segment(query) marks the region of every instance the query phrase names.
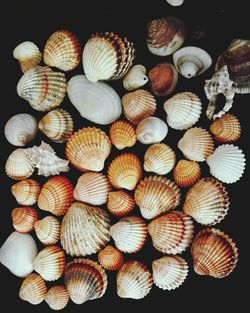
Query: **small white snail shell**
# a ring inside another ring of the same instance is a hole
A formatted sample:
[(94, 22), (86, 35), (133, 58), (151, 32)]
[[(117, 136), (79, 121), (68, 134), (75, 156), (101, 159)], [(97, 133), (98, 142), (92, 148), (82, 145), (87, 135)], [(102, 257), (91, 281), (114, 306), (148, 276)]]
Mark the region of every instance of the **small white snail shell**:
[(173, 6), (181, 6), (183, 4), (184, 0), (167, 0), (168, 3)]
[(144, 144), (149, 144), (161, 142), (166, 136), (168, 132), (168, 127), (166, 123), (160, 119), (156, 117), (148, 117), (140, 122), (137, 127), (136, 132), (137, 140)]
[(146, 84), (148, 82), (148, 78), (146, 75), (146, 69), (143, 65), (138, 64), (134, 66), (133, 66), (126, 75), (123, 80), (123, 85), (126, 90), (131, 91), (139, 88)]

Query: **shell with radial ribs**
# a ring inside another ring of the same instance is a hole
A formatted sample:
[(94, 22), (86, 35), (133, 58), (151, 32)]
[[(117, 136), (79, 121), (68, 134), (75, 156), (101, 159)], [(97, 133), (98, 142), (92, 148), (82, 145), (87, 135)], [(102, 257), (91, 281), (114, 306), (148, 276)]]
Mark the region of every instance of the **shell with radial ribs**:
[(19, 292), (19, 297), (23, 300), (28, 302), (34, 305), (40, 304), (45, 298), (47, 291), (46, 283), (45, 282), (41, 276), (35, 273), (32, 273), (24, 279), (21, 285)]
[(194, 185), (199, 179), (201, 175), (201, 169), (200, 165), (196, 162), (182, 159), (177, 164), (173, 171), (173, 173), (174, 179), (177, 185), (181, 187), (188, 187)]
[(134, 125), (127, 121), (121, 121), (123, 120), (113, 123), (110, 129), (110, 139), (111, 143), (118, 149), (121, 150), (125, 148), (134, 146), (136, 142), (136, 134)]
[(136, 136), (139, 142), (143, 144), (151, 144), (161, 142), (166, 136), (168, 132), (168, 127), (166, 123), (159, 118), (155, 117), (148, 117), (140, 122), (137, 126), (136, 131)]
[(36, 181), (32, 179), (25, 179), (12, 185), (11, 190), (12, 193), (16, 200), (19, 204), (27, 206), (32, 205), (36, 203), (41, 190), (41, 188), (40, 184)]
[(14, 229), (21, 233), (27, 233), (31, 232), (34, 228), (34, 226), (38, 219), (39, 218), (38, 213), (36, 209), (31, 207), (19, 207), (21, 208), (17, 208), (13, 209), (11, 214), (12, 216), (12, 220)]
[(64, 286), (60, 285), (56, 285), (56, 286), (51, 287), (48, 291), (45, 297), (45, 301), (49, 306), (51, 309), (56, 310), (61, 310), (65, 308), (68, 302), (69, 298), (69, 294), (67, 290)]
[(125, 76), (123, 80), (123, 85), (126, 90), (131, 91), (139, 88), (146, 84), (148, 82), (148, 78), (146, 75), (146, 68), (142, 65), (138, 64), (138, 65), (133, 66)]
[(135, 201), (133, 197), (128, 193), (122, 190), (118, 190), (120, 191), (113, 191), (109, 192), (108, 197), (107, 205), (108, 211), (112, 214), (116, 216), (123, 216), (127, 215), (132, 212), (135, 206)]
[(237, 117), (231, 114), (225, 114), (220, 118), (216, 120), (212, 123), (210, 127), (210, 131), (212, 132), (215, 137), (216, 140), (222, 142), (230, 142), (238, 140), (241, 134), (241, 127), (240, 122)]
[(43, 220), (39, 220), (35, 223), (34, 228), (35, 232), (38, 238), (43, 244), (47, 246), (52, 245), (57, 243), (60, 238), (60, 232), (61, 226), (59, 220), (53, 216), (47, 216), (42, 219)]
[(98, 259), (101, 266), (107, 270), (113, 271), (118, 270), (120, 269), (123, 264), (123, 254), (119, 250), (115, 248), (110, 245), (108, 245), (98, 253)]

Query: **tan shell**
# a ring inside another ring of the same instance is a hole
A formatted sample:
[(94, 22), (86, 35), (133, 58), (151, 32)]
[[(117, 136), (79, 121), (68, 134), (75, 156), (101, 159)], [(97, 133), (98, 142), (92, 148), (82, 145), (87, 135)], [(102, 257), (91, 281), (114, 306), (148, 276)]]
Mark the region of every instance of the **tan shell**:
[(59, 220), (56, 218), (52, 216), (48, 216), (40, 220), (39, 220), (35, 223), (34, 228), (37, 236), (40, 241), (45, 245), (52, 245), (57, 243), (60, 237), (60, 230), (61, 226)]
[(174, 179), (177, 185), (181, 187), (188, 187), (194, 185), (199, 179), (201, 175), (201, 170), (200, 166), (197, 162), (193, 161), (185, 160), (184, 159), (179, 161), (173, 171), (173, 173)]
[(107, 270), (114, 271), (120, 269), (123, 264), (123, 255), (119, 250), (115, 248), (110, 245), (108, 245), (98, 253), (98, 259), (101, 266)]
[(134, 66), (133, 66), (126, 75), (123, 80), (123, 85), (126, 90), (131, 91), (139, 88), (146, 84), (148, 82), (148, 78), (146, 75), (146, 69), (143, 65), (138, 64)]
[(34, 228), (34, 225), (38, 219), (38, 214), (37, 210), (31, 207), (19, 207), (21, 208), (16, 208), (12, 210), (12, 220), (14, 229), (21, 233), (27, 233), (31, 232)]
[(230, 142), (238, 140), (241, 134), (241, 127), (240, 122), (237, 117), (231, 114), (227, 113), (220, 118), (216, 120), (212, 123), (210, 127), (210, 131), (212, 132), (215, 137), (216, 140), (222, 142)]
[(49, 289), (45, 297), (45, 301), (49, 306), (51, 309), (56, 310), (61, 310), (65, 308), (69, 300), (69, 294), (67, 290), (64, 286), (60, 285), (56, 285), (58, 286), (54, 286)]
[(19, 182), (11, 186), (11, 191), (16, 200), (19, 204), (28, 206), (36, 203), (41, 190), (41, 188), (40, 184), (36, 181), (32, 179), (27, 179)]
[(110, 140), (113, 145), (118, 149), (121, 150), (125, 148), (134, 146), (136, 142), (136, 137), (135, 128), (130, 122), (126, 121), (118, 121), (114, 123), (113, 123), (110, 129)]
[(37, 273), (32, 273), (24, 279), (20, 288), (19, 293), (19, 297), (23, 300), (28, 302), (34, 305), (40, 304), (45, 298), (47, 292), (47, 288), (45, 282), (40, 275), (36, 274)]
[(118, 190), (120, 191), (113, 191), (109, 192), (108, 197), (107, 207), (110, 213), (117, 216), (123, 216), (127, 215), (132, 212), (135, 206), (135, 201), (133, 197), (129, 194), (122, 190)]

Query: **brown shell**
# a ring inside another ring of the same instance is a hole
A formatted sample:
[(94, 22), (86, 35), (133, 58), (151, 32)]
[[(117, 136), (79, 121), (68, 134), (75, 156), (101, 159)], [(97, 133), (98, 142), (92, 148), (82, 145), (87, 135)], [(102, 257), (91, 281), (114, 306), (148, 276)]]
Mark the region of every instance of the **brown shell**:
[(135, 206), (135, 201), (133, 197), (129, 194), (122, 190), (118, 190), (120, 191), (113, 191), (109, 192), (108, 197), (107, 207), (110, 213), (117, 216), (123, 216), (127, 215), (132, 212)]
[(11, 186), (11, 191), (17, 202), (22, 205), (32, 205), (36, 203), (41, 190), (41, 188), (40, 184), (36, 181), (32, 179), (27, 179), (19, 182)]
[(12, 210), (12, 216), (13, 226), (18, 232), (23, 233), (27, 233), (31, 232), (34, 228), (34, 226), (38, 219), (39, 218), (37, 210), (31, 207), (19, 207), (21, 208), (16, 208)]
[(240, 122), (237, 117), (229, 113), (224, 115), (220, 118), (216, 120), (212, 123), (210, 127), (210, 131), (214, 134), (216, 140), (222, 142), (230, 142), (235, 141), (240, 138), (241, 132), (241, 127)]
[(179, 161), (173, 171), (173, 173), (174, 179), (177, 185), (181, 187), (188, 187), (194, 185), (199, 179), (201, 175), (201, 170), (200, 165), (195, 161), (194, 161), (184, 160), (184, 159)]
[(121, 150), (125, 148), (134, 146), (136, 142), (136, 135), (135, 128), (130, 122), (126, 121), (115, 121), (117, 122), (113, 123), (110, 129), (110, 140), (113, 145), (118, 149)]
[(32, 273), (24, 279), (20, 288), (19, 293), (19, 297), (23, 300), (28, 302), (34, 305), (40, 304), (45, 298), (47, 292), (47, 288), (45, 282), (40, 275), (36, 274), (37, 273)]
[(108, 245), (98, 253), (98, 259), (101, 266), (107, 270), (111, 270), (112, 271), (120, 269), (123, 264), (123, 255), (118, 249), (113, 247), (110, 245)]
[(45, 301), (49, 306), (51, 309), (56, 310), (61, 310), (65, 308), (69, 300), (69, 294), (67, 290), (64, 286), (60, 285), (56, 285), (58, 286), (54, 286), (49, 289), (45, 297)]

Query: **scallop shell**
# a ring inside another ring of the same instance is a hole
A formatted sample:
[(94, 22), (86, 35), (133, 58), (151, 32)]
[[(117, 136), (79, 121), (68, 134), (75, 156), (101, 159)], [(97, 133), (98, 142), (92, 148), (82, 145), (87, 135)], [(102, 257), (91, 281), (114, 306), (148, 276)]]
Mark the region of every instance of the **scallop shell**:
[(98, 253), (98, 259), (101, 266), (107, 270), (113, 271), (118, 270), (122, 267), (123, 263), (123, 255), (119, 250), (115, 248), (110, 245), (108, 245)]
[(231, 144), (224, 144), (215, 149), (214, 153), (209, 156), (207, 160), (207, 164), (208, 164), (210, 169), (210, 173), (216, 178), (225, 183), (234, 183), (240, 179), (244, 173), (246, 162), (245, 156), (241, 149)]
[(129, 121), (135, 125), (139, 124), (145, 118), (153, 116), (156, 110), (156, 101), (153, 95), (149, 92), (145, 90), (140, 89), (140, 90), (125, 94), (122, 98), (122, 102), (124, 113), (124, 114)]
[(208, 131), (200, 127), (194, 127), (196, 128), (191, 128), (186, 131), (183, 136), (179, 141), (178, 143), (178, 147), (182, 152), (185, 157), (191, 160), (200, 162), (204, 161), (213, 153), (214, 149), (214, 143), (212, 138)]
[(237, 264), (238, 258), (238, 253), (237, 248), (235, 244), (229, 236), (217, 229), (211, 228), (206, 228), (199, 233), (195, 238), (192, 245), (191, 251), (193, 259), (194, 267), (195, 272), (200, 275), (207, 275), (211, 276), (215, 278), (222, 278), (227, 276), (233, 271)]
[(39, 220), (35, 223), (34, 228), (34, 229), (39, 240), (45, 245), (53, 245), (57, 243), (60, 238), (60, 230), (61, 226), (59, 220), (56, 218), (52, 216), (47, 216), (41, 220)]
[(80, 42), (76, 36), (71, 32), (67, 30), (59, 30), (51, 35), (46, 43), (44, 50), (44, 63), (51, 67), (56, 67), (64, 71), (68, 71), (72, 70), (78, 66), (80, 62), (81, 56), (81, 47)]
[(147, 227), (145, 221), (141, 217), (133, 216), (129, 216), (121, 219), (115, 224), (111, 226), (110, 230), (110, 234), (114, 240), (116, 247), (121, 251), (127, 253), (133, 253), (137, 252), (141, 250), (146, 241), (147, 237)]
[(174, 129), (180, 130), (187, 129), (194, 125), (199, 119), (201, 114), (202, 108), (202, 104), (200, 98), (196, 94), (189, 92), (183, 92), (175, 95), (164, 103), (164, 109), (167, 115), (167, 122), (170, 127)]
[(146, 68), (142, 65), (138, 65), (140, 64), (133, 66), (126, 75), (123, 80), (123, 85), (126, 90), (131, 91), (139, 88), (146, 84), (148, 82), (148, 78), (146, 75)]
[(114, 215), (117, 216), (122, 216), (127, 215), (132, 212), (135, 206), (135, 201), (133, 197), (129, 194), (122, 190), (118, 190), (120, 191), (113, 191), (109, 192), (108, 197), (107, 207), (109, 212)]
[(92, 127), (87, 127), (79, 130), (72, 135), (66, 146), (66, 153), (67, 157), (74, 167), (81, 171), (91, 170), (92, 171), (102, 171), (104, 167), (104, 163), (106, 159), (110, 153), (111, 149), (111, 144), (108, 136), (101, 129)]
[(40, 275), (36, 274), (37, 273), (33, 273), (26, 277), (23, 281), (19, 291), (19, 297), (23, 300), (28, 302), (34, 305), (40, 304), (45, 298), (47, 292), (47, 288), (45, 282)]
[(225, 114), (220, 118), (213, 122), (210, 127), (210, 131), (212, 132), (215, 137), (216, 140), (222, 142), (230, 142), (238, 140), (241, 134), (241, 127), (240, 122), (237, 117), (231, 114)]
[(177, 185), (181, 187), (188, 187), (194, 185), (199, 179), (201, 175), (201, 168), (199, 164), (197, 163), (198, 162), (185, 160), (184, 159), (179, 161), (173, 171), (173, 173), (174, 179)]
[(169, 211), (173, 209), (179, 205), (181, 199), (181, 195), (180, 190), (172, 181), (164, 177), (155, 175), (144, 178), (138, 185), (135, 191), (135, 200), (140, 209), (142, 216), (147, 219), (152, 219), (161, 214)]
[(151, 289), (153, 284), (152, 276), (147, 268), (143, 263), (136, 261), (128, 261), (122, 266), (117, 275), (117, 293), (119, 297), (124, 298), (141, 299), (147, 296)]
[(54, 286), (49, 289), (45, 297), (45, 301), (49, 306), (51, 309), (56, 310), (61, 310), (65, 308), (68, 302), (69, 298), (69, 294), (67, 290), (64, 286), (60, 285), (56, 285), (58, 286)]
[(27, 233), (31, 232), (34, 228), (34, 225), (38, 219), (39, 218), (37, 210), (31, 207), (23, 207), (19, 208), (16, 208), (12, 210), (12, 220), (14, 229), (21, 233)]
[(176, 158), (176, 157), (175, 153), (171, 147), (166, 144), (162, 143), (158, 143), (150, 146), (147, 150), (144, 156), (144, 170), (147, 172), (153, 172), (159, 175), (165, 175), (169, 173), (173, 168), (175, 164)]
[(41, 188), (40, 184), (36, 181), (32, 179), (27, 179), (19, 182), (13, 185), (12, 184), (11, 191), (12, 193), (18, 203), (25, 206), (33, 205), (36, 203), (41, 190)]
[(101, 205), (107, 202), (108, 194), (110, 190), (110, 185), (108, 180), (104, 174), (92, 172), (90, 172), (83, 174), (78, 180), (77, 184), (75, 187), (73, 195), (76, 200), (87, 203), (93, 205)]
[(140, 159), (134, 154), (130, 153), (125, 153), (118, 156), (113, 160), (109, 166), (108, 171), (108, 178), (110, 182), (115, 188), (120, 189), (124, 188), (128, 190), (134, 190), (139, 180), (141, 179), (142, 175), (142, 167)]
[(138, 141), (139, 141), (143, 144), (148, 144), (157, 143), (163, 140), (166, 136), (168, 132), (168, 127), (166, 123), (159, 118), (155, 117), (148, 117), (140, 122), (137, 127), (136, 130), (136, 134)]
[(152, 239), (153, 245), (155, 249), (163, 253), (168, 254), (177, 254), (181, 253), (187, 249), (190, 245), (192, 241), (194, 233), (194, 226), (191, 218), (187, 215), (179, 211), (175, 211), (161, 216), (153, 220), (148, 226), (148, 231)]
[(114, 123), (113, 123), (110, 129), (110, 140), (113, 145), (118, 149), (121, 150), (125, 148), (134, 146), (136, 142), (136, 135), (135, 128), (130, 122), (126, 121), (118, 121)]
[(168, 3), (173, 6), (181, 6), (183, 4), (184, 0), (167, 0)]
[(178, 256), (165, 256), (152, 262), (152, 266), (154, 283), (156, 284), (156, 286), (164, 290), (173, 290), (177, 288), (182, 285), (186, 278), (188, 274), (188, 265), (186, 261), (182, 257)]

